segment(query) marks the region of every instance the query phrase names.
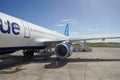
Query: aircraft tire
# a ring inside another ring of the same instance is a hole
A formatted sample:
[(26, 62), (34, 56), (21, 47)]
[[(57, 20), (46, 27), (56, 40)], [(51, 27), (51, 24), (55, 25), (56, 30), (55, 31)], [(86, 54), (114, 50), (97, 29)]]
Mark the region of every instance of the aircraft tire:
[(24, 50), (23, 51), (24, 58), (31, 57), (34, 55), (34, 51)]

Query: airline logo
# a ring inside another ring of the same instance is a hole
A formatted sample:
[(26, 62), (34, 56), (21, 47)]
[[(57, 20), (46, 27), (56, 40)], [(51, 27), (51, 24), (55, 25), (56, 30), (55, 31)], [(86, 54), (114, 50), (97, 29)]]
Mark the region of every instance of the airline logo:
[(19, 35), (20, 33), (20, 26), (15, 22), (11, 22), (7, 20), (5, 23), (5, 24), (7, 27), (7, 29), (4, 28), (2, 19), (0, 19), (0, 32), (5, 34), (9, 34), (13, 33), (15, 35)]

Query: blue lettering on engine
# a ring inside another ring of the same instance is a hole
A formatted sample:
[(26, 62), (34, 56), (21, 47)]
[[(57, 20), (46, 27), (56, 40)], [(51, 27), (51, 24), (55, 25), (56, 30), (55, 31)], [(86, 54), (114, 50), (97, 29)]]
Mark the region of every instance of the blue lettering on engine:
[(13, 33), (15, 35), (19, 35), (20, 33), (20, 27), (17, 23), (13, 22), (9, 23), (11, 22), (7, 20), (7, 22), (5, 22), (7, 26), (7, 29), (4, 29), (3, 22), (1, 18), (0, 20), (0, 32), (4, 33), (5, 34), (9, 34)]

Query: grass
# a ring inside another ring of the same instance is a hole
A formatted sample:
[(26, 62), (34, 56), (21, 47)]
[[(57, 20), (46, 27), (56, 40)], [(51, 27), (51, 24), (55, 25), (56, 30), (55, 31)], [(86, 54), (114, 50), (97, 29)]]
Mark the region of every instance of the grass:
[(94, 47), (120, 47), (120, 43), (114, 42), (110, 42), (104, 43), (106, 42), (94, 43), (87, 42), (85, 43), (87, 46)]

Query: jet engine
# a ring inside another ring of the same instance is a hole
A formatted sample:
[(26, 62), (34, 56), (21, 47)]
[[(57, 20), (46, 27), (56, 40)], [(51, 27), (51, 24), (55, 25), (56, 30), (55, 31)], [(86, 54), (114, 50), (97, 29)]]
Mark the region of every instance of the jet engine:
[(72, 47), (70, 43), (66, 42), (65, 43), (61, 43), (56, 45), (55, 49), (55, 53), (58, 58), (65, 58), (69, 57), (72, 53)]

